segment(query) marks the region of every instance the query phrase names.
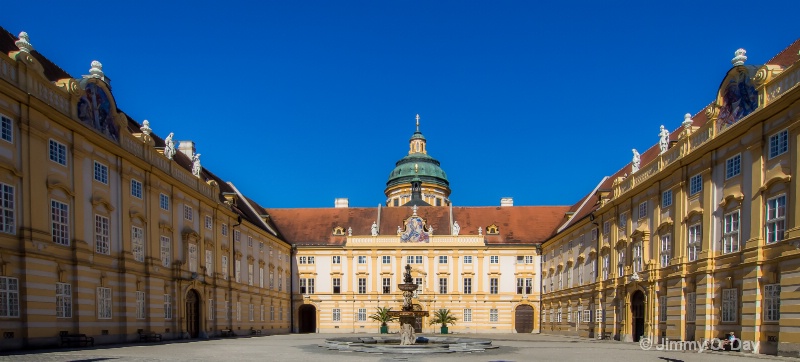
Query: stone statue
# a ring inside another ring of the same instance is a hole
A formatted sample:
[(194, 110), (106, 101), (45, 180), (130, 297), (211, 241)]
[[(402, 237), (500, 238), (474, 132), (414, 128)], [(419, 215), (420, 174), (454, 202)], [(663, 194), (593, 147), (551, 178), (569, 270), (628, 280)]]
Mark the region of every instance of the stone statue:
[(668, 149), (669, 145), (669, 133), (662, 124), (660, 127), (659, 137), (660, 137), (659, 141), (660, 153), (661, 154), (665, 153)]
[(411, 268), (410, 264), (407, 264), (405, 268), (405, 272), (403, 275), (403, 282), (409, 284), (414, 283), (413, 279), (411, 275)]
[(478, 235), (481, 236), (482, 236), (483, 229), (481, 228), (483, 227), (479, 227), (478, 230)]
[(634, 173), (638, 171), (640, 166), (640, 161), (641, 161), (639, 152), (635, 149), (632, 149), (633, 155), (632, 162), (632, 166), (631, 173)]
[(348, 236), (352, 236), (352, 227), (348, 227)]
[(428, 228), (428, 232), (429, 236), (432, 236), (434, 231), (434, 230), (433, 226), (429, 226)]
[(397, 235), (401, 235), (402, 234), (402, 230), (401, 226), (398, 226), (397, 229)]
[(409, 323), (404, 323), (406, 324), (401, 324), (401, 328), (400, 335), (401, 336), (400, 345), (411, 345), (415, 344), (416, 338), (414, 331), (414, 327)]
[(174, 133), (171, 132), (167, 137), (165, 140), (165, 143), (164, 154), (168, 159), (172, 160), (174, 155), (175, 155), (176, 151), (173, 139)]
[(192, 174), (196, 177), (200, 177), (200, 172), (201, 174), (202, 167), (200, 163), (200, 159), (199, 159), (201, 154), (197, 153), (192, 156)]
[(460, 232), (460, 226), (457, 221), (455, 221), (452, 228), (452, 235), (454, 236), (458, 236)]
[(378, 227), (376, 222), (373, 222), (372, 226), (371, 227), (371, 235), (373, 236), (377, 236), (378, 234)]

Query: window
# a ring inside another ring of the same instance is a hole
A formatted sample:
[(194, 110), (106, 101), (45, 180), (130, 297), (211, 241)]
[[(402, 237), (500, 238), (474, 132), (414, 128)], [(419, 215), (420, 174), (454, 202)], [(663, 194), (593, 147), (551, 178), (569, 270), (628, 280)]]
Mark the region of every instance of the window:
[(444, 294), (448, 293), (448, 279), (446, 278), (439, 278), (439, 292), (440, 294)]
[(625, 275), (624, 271), (625, 259), (624, 251), (619, 249), (618, 254), (617, 277), (620, 277)]
[(300, 294), (313, 294), (314, 292), (314, 285), (315, 280), (312, 278), (300, 278), (299, 280), (299, 284)]
[(447, 264), (448, 262), (448, 257), (446, 256), (439, 256), (439, 264)]
[(67, 150), (65, 145), (51, 139), (49, 141), (49, 156), (50, 160), (64, 166), (68, 165), (67, 164)]
[(489, 321), (492, 322), (498, 322), (498, 309), (490, 309), (490, 316)]
[(205, 219), (205, 228), (209, 230), (211, 230), (213, 225), (213, 221), (211, 216), (207, 215), (206, 215), (204, 219)]
[(619, 217), (618, 227), (620, 235), (626, 235), (627, 221), (627, 213), (621, 213)]
[(562, 270), (558, 273), (558, 288), (559, 290), (563, 289), (564, 286), (563, 281), (563, 276), (565, 272), (566, 271)]
[(667, 190), (662, 193), (662, 208), (666, 208), (671, 206), (673, 201), (672, 198), (673, 200), (672, 190)]
[(145, 304), (146, 306), (145, 297), (145, 292), (141, 291), (137, 291), (135, 292), (136, 296), (136, 318), (139, 319), (145, 319)]
[(592, 228), (591, 231), (591, 240), (592, 242), (596, 242), (598, 238), (598, 229), (596, 228)]
[(167, 211), (169, 210), (169, 196), (165, 195), (166, 194), (161, 193), (159, 199), (159, 204), (161, 209)]
[(776, 242), (784, 239), (785, 223), (785, 214), (786, 196), (785, 194), (767, 200), (766, 213), (766, 240), (767, 244)]
[(770, 136), (769, 141), (769, 159), (776, 157), (788, 151), (788, 130), (784, 130), (774, 135)]
[(4, 140), (10, 143), (13, 143), (13, 135), (12, 120), (5, 116), (0, 115), (0, 137)]
[(464, 278), (463, 281), (463, 293), (466, 294), (471, 294), (472, 292), (472, 278)]
[(95, 215), (95, 239), (96, 253), (101, 254), (110, 255), (109, 228), (109, 219), (103, 216), (99, 215)]
[(490, 294), (498, 294), (498, 278), (490, 278)]
[(236, 304), (236, 321), (241, 321), (241, 302), (237, 301)]
[(108, 167), (105, 165), (96, 161), (94, 161), (94, 180), (100, 182), (104, 184), (108, 184)]
[(358, 317), (358, 322), (365, 322), (366, 320), (366, 308), (359, 308), (358, 310), (357, 319)]
[(192, 207), (187, 205), (183, 205), (183, 216), (185, 220), (192, 221), (193, 219), (193, 209)]
[(659, 322), (661, 323), (665, 323), (667, 319), (667, 297), (665, 296), (660, 296), (659, 299)]
[(239, 242), (241, 239), (241, 232), (237, 230), (234, 230), (233, 237), (234, 235), (234, 240), (235, 242)]
[(642, 271), (642, 242), (637, 242), (639, 243), (634, 244), (632, 248), (632, 266), (634, 272), (638, 273)]
[(208, 302), (208, 320), (214, 320), (215, 318), (216, 310), (215, 312), (214, 301), (213, 299), (209, 299)]
[(70, 246), (69, 231), (69, 210), (68, 205), (51, 199), (51, 210), (52, 234), (54, 243), (67, 246)]
[(160, 236), (162, 266), (167, 268), (171, 267), (171, 242), (169, 237), (164, 236)]
[(358, 293), (361, 294), (365, 294), (366, 292), (366, 278), (358, 278)]
[(690, 178), (690, 189), (689, 196), (694, 195), (702, 191), (702, 175), (696, 175)]
[(241, 260), (237, 259), (234, 263), (234, 268), (235, 282), (237, 282), (237, 283), (241, 281)]
[(649, 202), (645, 201), (641, 203), (640, 202), (638, 209), (638, 219), (642, 219), (646, 217), (647, 215), (648, 207), (648, 203)]
[(591, 310), (586, 309), (588, 310), (583, 310), (583, 318), (582, 322), (587, 323), (589, 323), (591, 320)]
[(382, 290), (383, 294), (387, 294), (391, 293), (391, 278), (382, 278)]
[(252, 286), (254, 283), (254, 266), (252, 263), (248, 263), (248, 285)]
[(660, 241), (660, 265), (662, 268), (668, 266), (671, 258), (671, 234), (666, 234), (661, 236)]
[(14, 187), (6, 184), (0, 183), (0, 232), (11, 234), (15, 234), (15, 230), (16, 226), (15, 222)]
[(520, 264), (532, 264), (533, 262), (533, 256), (531, 255), (527, 255), (523, 256), (517, 256), (517, 263)]
[(390, 265), (391, 263), (391, 256), (384, 255), (383, 257), (382, 255), (382, 264), (386, 265)]
[(738, 154), (726, 160), (726, 179), (729, 179), (740, 174), (741, 172), (741, 154)]
[(334, 278), (332, 279), (332, 283), (333, 293), (336, 294), (340, 294), (341, 292), (341, 278)]
[(466, 264), (472, 264), (472, 256), (464, 256), (463, 259), (463, 263)]
[(263, 304), (259, 306), (259, 310), (260, 320), (261, 322), (265, 321), (265, 311), (264, 306)]
[(307, 264), (307, 257), (305, 256), (300, 256), (298, 261), (298, 264)]
[(253, 304), (249, 304), (248, 307), (248, 320), (250, 321), (254, 321), (254, 306)]
[(693, 261), (697, 260), (699, 251), (700, 251), (702, 238), (702, 233), (701, 224), (690, 225), (689, 232), (688, 257), (689, 261)]
[(222, 276), (223, 280), (228, 280), (229, 265), (228, 264), (228, 256), (224, 254), (221, 258), (221, 260)]
[(595, 312), (595, 322), (600, 323), (604, 320), (603, 315), (604, 313), (602, 309), (596, 309)]
[(531, 278), (517, 278), (517, 294), (522, 294), (527, 295), (532, 294), (533, 284), (533, 279)]
[(367, 262), (367, 257), (365, 256), (358, 256), (358, 264), (366, 264)]
[(112, 304), (111, 288), (99, 287), (97, 289), (97, 315), (98, 319), (112, 319)]
[(145, 256), (144, 247), (144, 238), (143, 229), (132, 225), (132, 237), (131, 239), (133, 256), (135, 261), (140, 262), (144, 262), (144, 254)]
[(223, 236), (228, 236), (228, 225), (226, 224), (222, 224), (221, 227), (221, 232)]
[(737, 317), (737, 309), (738, 305), (737, 301), (738, 297), (738, 289), (732, 288), (734, 289), (723, 289), (722, 298), (722, 322), (736, 322), (738, 318)]
[(341, 322), (341, 309), (337, 308), (334, 308), (332, 311), (332, 316), (333, 322)]
[(315, 264), (315, 257), (313, 256), (309, 256), (308, 259), (308, 264)]
[(253, 240), (252, 236), (249, 236), (248, 234), (248, 247), (253, 247)]
[(472, 322), (472, 310), (470, 309), (464, 309), (463, 312), (463, 321), (466, 322)]
[(132, 179), (131, 182), (131, 196), (136, 197), (134, 198), (142, 199), (142, 184), (139, 180)]
[(274, 306), (272, 305), (270, 305), (270, 321), (274, 321), (275, 319), (275, 313)]
[[(71, 285), (66, 283), (56, 283), (56, 306), (57, 318), (72, 318), (72, 292)], [(3, 305), (2, 301), (4, 300), (0, 299), (0, 305)], [(0, 289), (0, 294), (4, 292)]]
[(499, 257), (495, 255), (491, 255), (493, 256), (490, 256), (490, 264), (498, 264), (499, 262)]
[(417, 284), (417, 288), (414, 292), (414, 297), (417, 297), (419, 293), (423, 290), (423, 278), (418, 277), (416, 278), (415, 279), (415, 284)]
[(259, 288), (264, 288), (264, 269), (265, 268), (261, 267), (259, 269)]
[[(164, 317), (167, 321), (168, 320), (172, 319), (173, 315), (172, 304), (172, 296), (168, 294), (164, 294)], [(228, 303), (227, 300), (226, 303)]]
[(606, 254), (604, 255), (603, 256), (603, 267), (602, 271), (603, 279), (605, 280), (609, 278), (610, 260), (610, 254)]
[(341, 264), (341, 256), (332, 256), (332, 264)]
[(689, 292), (686, 296), (686, 322), (694, 322), (696, 319), (696, 292)]
[(739, 233), (740, 215), (740, 211), (737, 210), (728, 214), (724, 215), (723, 226), (723, 253), (739, 252)]
[(780, 320), (780, 296), (781, 288), (780, 284), (771, 284), (765, 285), (764, 304), (764, 321), (776, 322)]
[(209, 276), (213, 276), (213, 251), (207, 249), (205, 253), (205, 263), (206, 275)]
[(607, 237), (610, 233), (611, 227), (611, 221), (605, 221), (603, 224), (603, 235)]
[(567, 322), (570, 323), (572, 322), (572, 307), (571, 305), (567, 307)]

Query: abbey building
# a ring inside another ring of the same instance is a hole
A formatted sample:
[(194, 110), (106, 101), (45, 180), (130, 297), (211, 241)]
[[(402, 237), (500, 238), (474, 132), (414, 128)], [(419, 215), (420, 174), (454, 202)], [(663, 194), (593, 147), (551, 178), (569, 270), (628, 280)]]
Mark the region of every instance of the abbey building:
[[(406, 147), (397, 144), (399, 160), (389, 171), (381, 207), (352, 207), (342, 198), (332, 208), (278, 209), (259, 204), (220, 176), (202, 166), (196, 143), (180, 140), (181, 131), (130, 117), (119, 109), (101, 63), (92, 61), (86, 76), (70, 76), (37, 51), (27, 34), (14, 35), (0, 28), (0, 333), (0, 349), (58, 346), (66, 335), (86, 334), (98, 344), (135, 342), (154, 334), (173, 339), (298, 332), (378, 333), (381, 324), (369, 318), (379, 307), (399, 308), (403, 297), (397, 286), (407, 264), (418, 287), (412, 299), (416, 310), (449, 310), (457, 318), (452, 333), (545, 333), (635, 341), (643, 337), (685, 340), (720, 337), (730, 332), (757, 344), (759, 353), (798, 356), (800, 335), (794, 328), (799, 299), (793, 287), (800, 281), (800, 222), (795, 197), (800, 191), (797, 174), (800, 133), (800, 40), (763, 65), (748, 65), (744, 50), (737, 51), (717, 93), (709, 95), (710, 105), (665, 128), (645, 152), (633, 152), (632, 161), (598, 181), (596, 187), (571, 206), (515, 206), (509, 197), (496, 206), (458, 206), (452, 203), (450, 181), (422, 132), (419, 117)], [(439, 333), (428, 317), (420, 317), (415, 328), (424, 333)]]

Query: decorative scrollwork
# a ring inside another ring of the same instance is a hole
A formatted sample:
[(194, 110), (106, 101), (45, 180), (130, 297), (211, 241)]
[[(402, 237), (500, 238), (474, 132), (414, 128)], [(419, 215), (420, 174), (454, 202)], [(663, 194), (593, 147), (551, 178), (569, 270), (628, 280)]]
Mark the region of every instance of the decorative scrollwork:
[(715, 103), (713, 103), (707, 107), (705, 111), (705, 114), (708, 120), (714, 120), (718, 117), (720, 110), (720, 106)]
[(766, 65), (758, 69), (758, 70), (752, 80), (755, 86), (760, 86), (764, 84), (769, 80), (770, 72)]
[(80, 87), (79, 82), (74, 79), (70, 78), (61, 79), (56, 82), (56, 86), (68, 93), (72, 95), (80, 96), (83, 91)]

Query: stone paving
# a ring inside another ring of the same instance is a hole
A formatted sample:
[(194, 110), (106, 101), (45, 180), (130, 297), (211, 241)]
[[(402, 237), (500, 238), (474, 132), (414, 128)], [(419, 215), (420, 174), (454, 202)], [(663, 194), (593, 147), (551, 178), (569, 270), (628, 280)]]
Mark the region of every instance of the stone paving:
[(766, 360), (789, 361), (800, 361), (796, 358), (755, 355), (746, 352), (686, 351), (671, 351), (643, 350), (638, 343), (625, 343), (614, 341), (600, 341), (558, 336), (530, 334), (473, 334), (460, 336), (472, 338), (489, 338), (500, 348), (478, 353), (458, 353), (427, 355), (371, 354), (333, 351), (322, 347), (326, 338), (338, 337), (373, 336), (364, 334), (293, 334), (236, 338), (140, 344), (110, 345), (79, 349), (56, 349), (32, 351), (0, 352), (0, 361), (226, 361), (298, 361), (302, 362), (363, 361), (396, 362), (407, 361), (509, 362), (514, 361), (608, 361), (613, 362), (654, 361), (667, 362), (696, 361), (700, 362), (724, 361), (728, 362)]

